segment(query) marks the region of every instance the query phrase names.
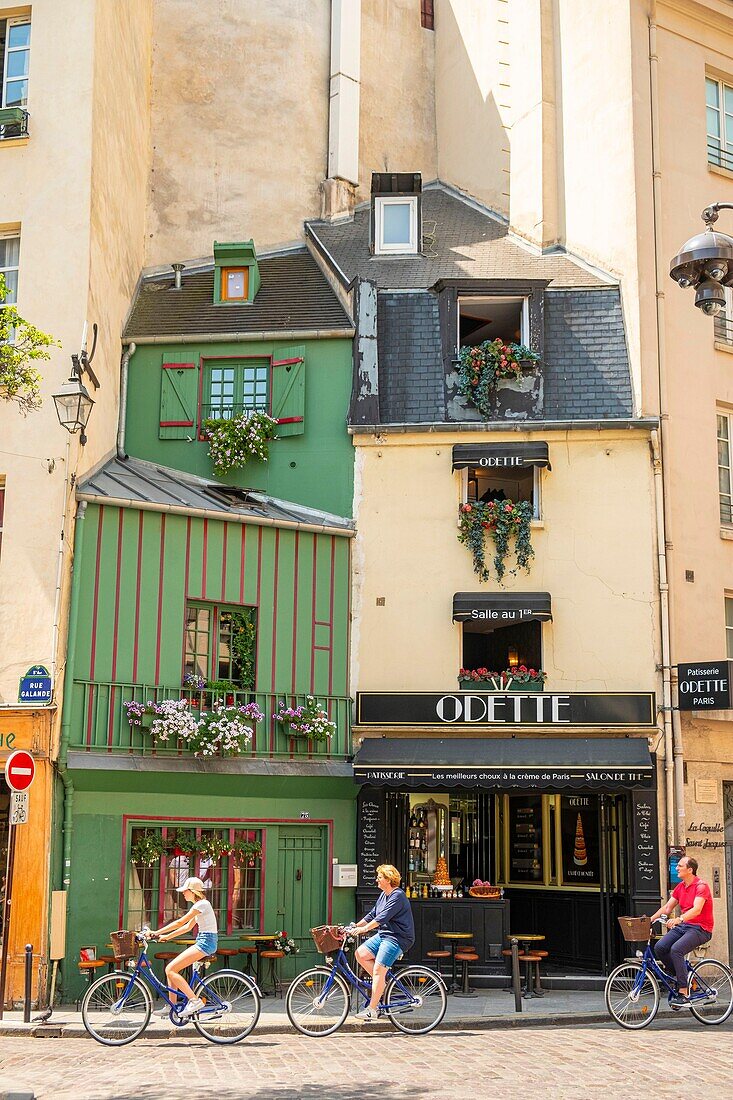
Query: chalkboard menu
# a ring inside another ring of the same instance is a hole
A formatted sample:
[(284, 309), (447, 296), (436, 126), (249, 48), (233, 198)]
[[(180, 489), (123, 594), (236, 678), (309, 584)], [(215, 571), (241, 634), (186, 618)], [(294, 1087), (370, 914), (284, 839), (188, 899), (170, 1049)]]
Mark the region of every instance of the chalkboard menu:
[(385, 811), (385, 791), (380, 789), (366, 788), (360, 793), (358, 808), (357, 854), (358, 874), (358, 887), (374, 887), (377, 866), (384, 861), (385, 843), (384, 833)]
[(583, 796), (562, 796), (561, 805), (562, 869), (563, 885), (585, 885), (596, 886), (600, 885), (599, 836), (599, 820), (598, 797), (593, 795)]
[(632, 794), (633, 870), (635, 894), (659, 895), (658, 832), (656, 797), (654, 792), (635, 791)]
[(538, 795), (510, 797), (509, 804), (510, 882), (538, 882), (543, 880), (542, 823), (542, 796)]

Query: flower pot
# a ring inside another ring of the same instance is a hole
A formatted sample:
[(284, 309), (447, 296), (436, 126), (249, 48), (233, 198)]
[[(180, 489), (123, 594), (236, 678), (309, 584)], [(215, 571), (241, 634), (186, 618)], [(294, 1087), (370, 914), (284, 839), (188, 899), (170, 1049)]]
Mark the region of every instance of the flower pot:
[(500, 682), (492, 680), (476, 681), (472, 679), (459, 679), (459, 689), (463, 691), (488, 691), (492, 692), (502, 690)]
[(503, 689), (508, 692), (531, 693), (542, 693), (544, 689), (543, 683), (537, 682), (519, 683), (513, 680), (513, 681)]

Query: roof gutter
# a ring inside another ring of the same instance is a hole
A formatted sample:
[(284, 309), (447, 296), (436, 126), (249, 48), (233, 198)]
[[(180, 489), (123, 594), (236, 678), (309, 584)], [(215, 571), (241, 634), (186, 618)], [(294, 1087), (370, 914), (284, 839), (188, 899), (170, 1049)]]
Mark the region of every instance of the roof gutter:
[(382, 436), (390, 434), (423, 433), (473, 433), (514, 432), (518, 433), (581, 430), (636, 430), (651, 431), (659, 428), (659, 419), (655, 417), (635, 418), (550, 421), (494, 422), (449, 422), (407, 423), (364, 425), (348, 425), (348, 432), (353, 435), (363, 435), (370, 434)]
[(344, 328), (267, 330), (250, 333), (241, 331), (233, 332), (192, 334), (188, 333), (174, 333), (165, 335), (122, 337), (122, 343), (127, 346), (146, 345), (190, 344), (203, 344), (229, 342), (263, 342), (276, 340), (325, 339), (341, 338), (352, 339), (356, 333), (353, 327)]
[(78, 491), (76, 496), (79, 501), (114, 507), (127, 508), (185, 516), (192, 516), (219, 521), (249, 523), (258, 526), (313, 532), (352, 538), (355, 534), (355, 530), (327, 525), (294, 520), (279, 519), (236, 512), (226, 513), (212, 509), (199, 508), (183, 505), (165, 504), (137, 499), (104, 496)]

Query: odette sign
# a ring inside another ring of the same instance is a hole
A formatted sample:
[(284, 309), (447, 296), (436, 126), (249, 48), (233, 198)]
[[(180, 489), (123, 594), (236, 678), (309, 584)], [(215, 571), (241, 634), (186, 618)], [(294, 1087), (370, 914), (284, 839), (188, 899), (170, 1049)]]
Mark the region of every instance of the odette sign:
[(678, 675), (678, 703), (680, 711), (725, 710), (733, 709), (733, 702), (731, 698), (731, 661), (724, 660), (716, 662), (701, 662), (694, 664), (681, 664), (677, 665)]
[(652, 727), (657, 723), (654, 693), (625, 694), (601, 693), (577, 694), (502, 692), (478, 692), (439, 693), (357, 693), (357, 724), (372, 726), (449, 726), (454, 728), (472, 726), (497, 726), (562, 727), (566, 726), (627, 728)]

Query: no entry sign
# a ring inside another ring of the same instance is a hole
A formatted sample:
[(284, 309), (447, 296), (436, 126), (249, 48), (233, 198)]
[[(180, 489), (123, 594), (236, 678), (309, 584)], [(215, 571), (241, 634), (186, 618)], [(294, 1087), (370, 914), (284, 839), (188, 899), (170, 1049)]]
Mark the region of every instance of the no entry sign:
[(15, 750), (7, 759), (5, 766), (5, 779), (8, 786), (11, 790), (21, 792), (27, 790), (33, 781), (35, 770), (35, 763), (31, 754), (24, 750)]

